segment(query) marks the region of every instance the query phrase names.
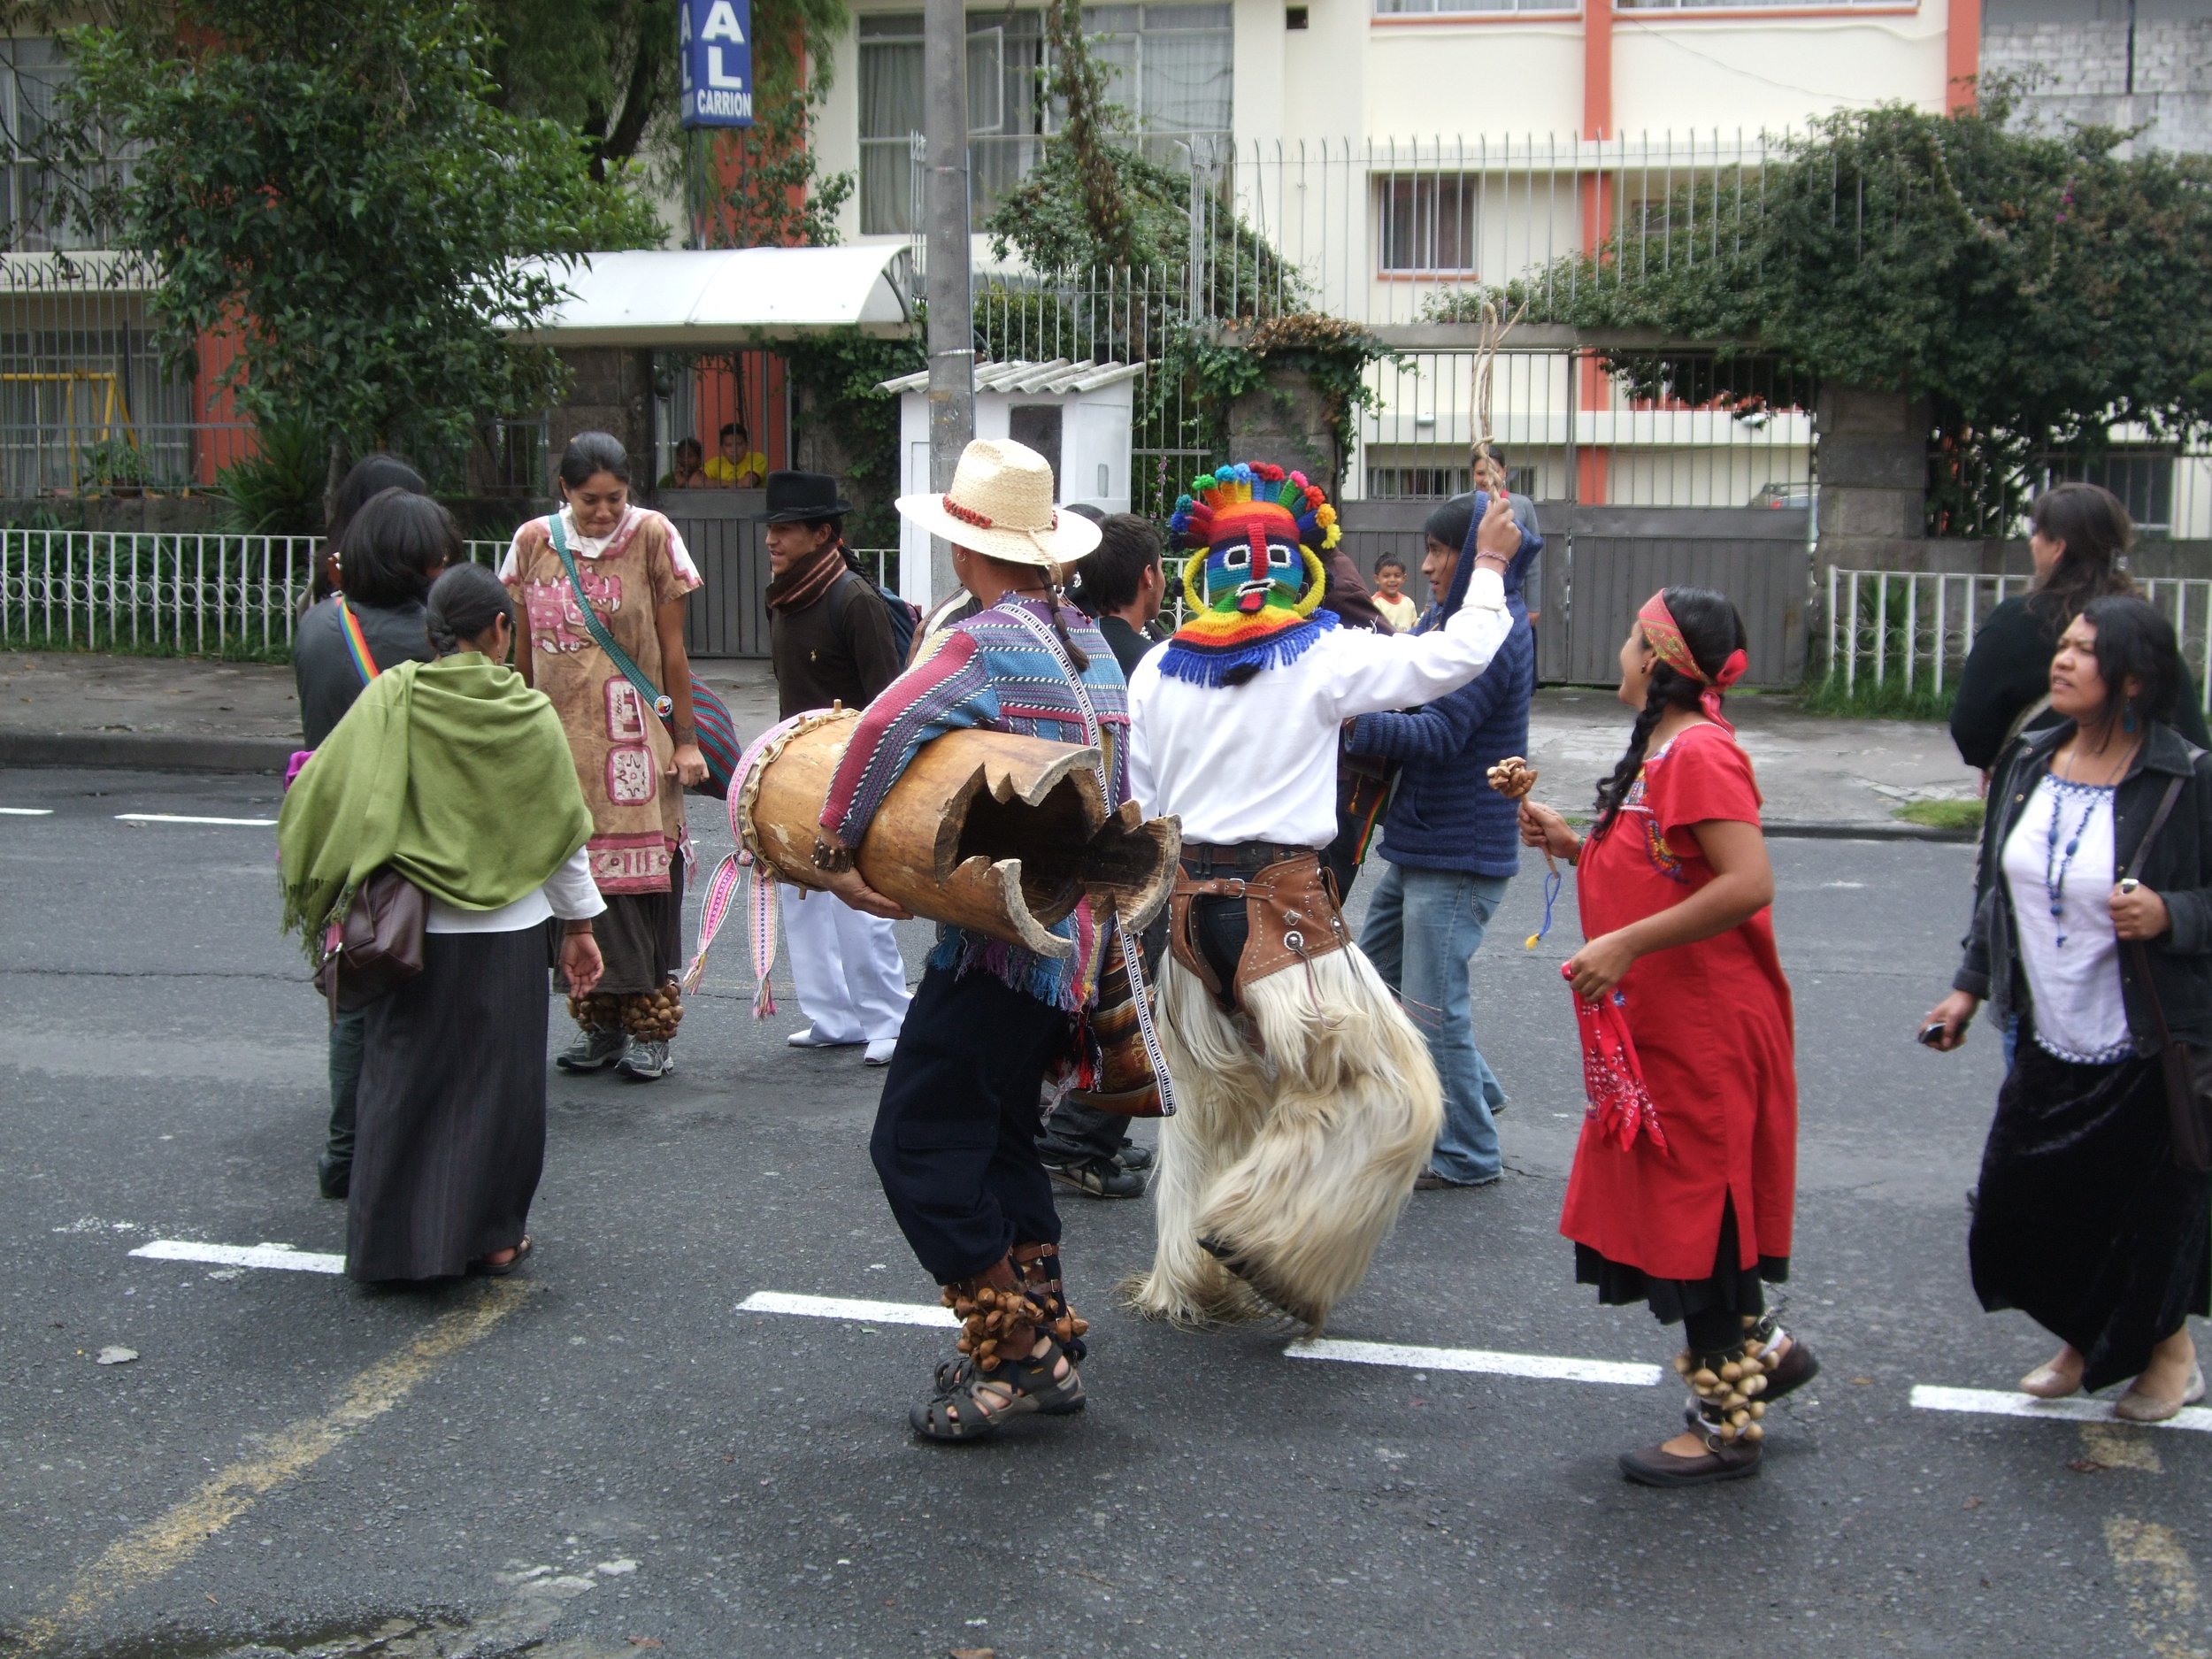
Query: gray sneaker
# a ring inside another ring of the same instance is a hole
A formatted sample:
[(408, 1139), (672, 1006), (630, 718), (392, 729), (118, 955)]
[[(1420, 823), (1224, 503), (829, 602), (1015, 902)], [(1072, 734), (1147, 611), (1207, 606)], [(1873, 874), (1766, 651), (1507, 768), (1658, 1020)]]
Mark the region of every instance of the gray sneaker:
[(632, 1038), (621, 1056), (618, 1068), (619, 1074), (632, 1080), (655, 1080), (672, 1071), (673, 1064), (668, 1041), (642, 1041)]
[(580, 1032), (576, 1041), (556, 1056), (555, 1064), (564, 1071), (579, 1073), (596, 1071), (615, 1064), (623, 1058), (627, 1042), (626, 1034), (618, 1030), (588, 1029)]

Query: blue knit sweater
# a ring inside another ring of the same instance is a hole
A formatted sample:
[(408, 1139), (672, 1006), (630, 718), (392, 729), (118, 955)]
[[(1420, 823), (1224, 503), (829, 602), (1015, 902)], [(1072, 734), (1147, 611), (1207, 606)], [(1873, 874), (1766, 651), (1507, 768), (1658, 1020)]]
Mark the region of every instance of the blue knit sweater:
[[(1535, 683), (1534, 638), (1527, 619), (1522, 583), (1536, 553), (1531, 549), (1516, 559), (1504, 579), (1514, 626), (1490, 666), (1469, 684), (1416, 711), (1367, 714), (1356, 719), (1348, 745), (1354, 752), (1394, 758), (1402, 763), (1397, 786), (1384, 822), (1380, 856), (1402, 866), (1503, 877), (1518, 873), (1517, 806), (1488, 787), (1487, 769), (1506, 757), (1527, 753), (1529, 711)], [(1435, 626), (1433, 606), (1416, 631)]]

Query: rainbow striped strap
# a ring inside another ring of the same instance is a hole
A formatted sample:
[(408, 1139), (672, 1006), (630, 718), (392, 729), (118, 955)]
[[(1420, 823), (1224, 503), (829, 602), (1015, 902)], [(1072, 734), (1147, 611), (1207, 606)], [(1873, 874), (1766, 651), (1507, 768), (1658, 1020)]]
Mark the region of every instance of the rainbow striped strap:
[(365, 687), (379, 675), (380, 671), (374, 660), (357, 618), (346, 604), (343, 595), (334, 595), (338, 614), (352, 661)]

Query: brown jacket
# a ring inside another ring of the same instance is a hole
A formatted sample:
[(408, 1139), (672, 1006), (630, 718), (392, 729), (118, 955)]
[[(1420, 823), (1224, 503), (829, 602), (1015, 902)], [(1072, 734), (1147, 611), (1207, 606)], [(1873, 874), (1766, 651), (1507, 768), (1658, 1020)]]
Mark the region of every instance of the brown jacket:
[(778, 687), (780, 718), (841, 702), (851, 709), (865, 706), (902, 668), (886, 607), (865, 578), (849, 569), (818, 599), (800, 611), (772, 608), (772, 663)]

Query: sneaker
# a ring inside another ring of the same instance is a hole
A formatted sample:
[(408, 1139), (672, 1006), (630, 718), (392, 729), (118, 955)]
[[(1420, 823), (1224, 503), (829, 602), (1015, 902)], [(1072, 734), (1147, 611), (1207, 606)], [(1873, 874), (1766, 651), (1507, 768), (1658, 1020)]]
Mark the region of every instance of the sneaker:
[(1502, 1179), (1502, 1174), (1471, 1182), (1455, 1181), (1432, 1170), (1425, 1170), (1416, 1179), (1413, 1185), (1414, 1191), (1459, 1190), (1471, 1190), (1498, 1184)]
[(787, 1040), (787, 1045), (794, 1048), (806, 1049), (842, 1046), (853, 1046), (858, 1040), (834, 1039), (821, 1035), (810, 1025), (789, 1034)]
[(1153, 1148), (1131, 1142), (1121, 1146), (1114, 1158), (1124, 1169), (1135, 1173), (1143, 1174), (1154, 1167), (1156, 1155)]
[(1044, 1164), (1051, 1179), (1096, 1198), (1131, 1199), (1141, 1197), (1146, 1190), (1143, 1177), (1125, 1168), (1114, 1159), (1102, 1156), (1086, 1156)]
[(617, 1067), (619, 1074), (633, 1080), (654, 1080), (666, 1075), (674, 1070), (669, 1042), (665, 1041), (644, 1041), (630, 1040)]
[(890, 1064), (897, 1046), (896, 1039), (874, 1040), (867, 1043), (863, 1064), (872, 1067), (884, 1067)]
[(615, 1064), (623, 1058), (627, 1044), (626, 1034), (618, 1030), (588, 1029), (580, 1033), (577, 1040), (557, 1056), (555, 1064), (564, 1071), (579, 1073), (597, 1071)]

